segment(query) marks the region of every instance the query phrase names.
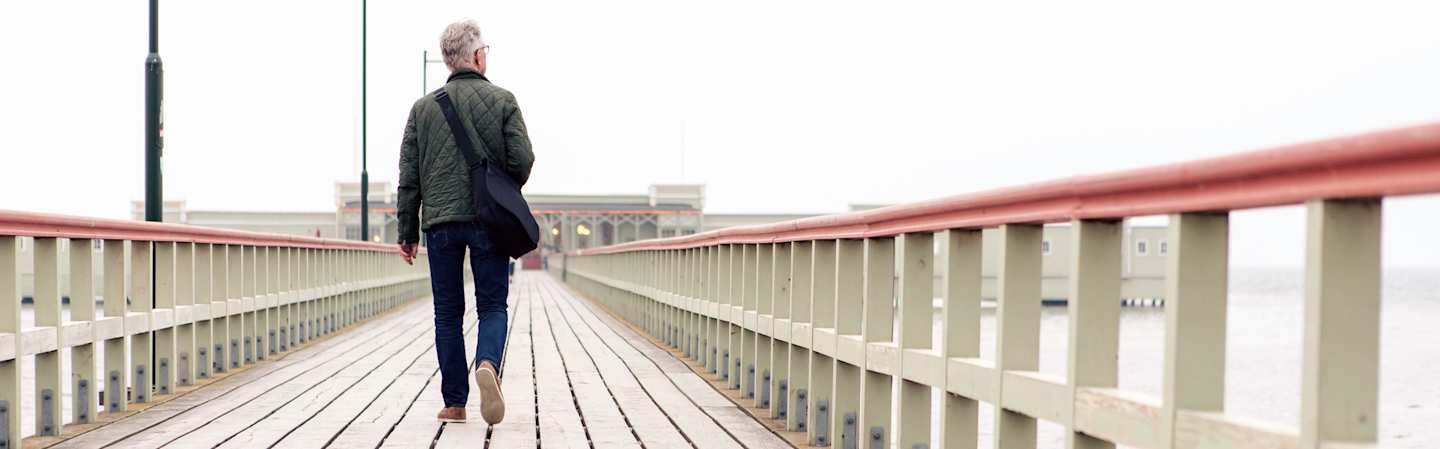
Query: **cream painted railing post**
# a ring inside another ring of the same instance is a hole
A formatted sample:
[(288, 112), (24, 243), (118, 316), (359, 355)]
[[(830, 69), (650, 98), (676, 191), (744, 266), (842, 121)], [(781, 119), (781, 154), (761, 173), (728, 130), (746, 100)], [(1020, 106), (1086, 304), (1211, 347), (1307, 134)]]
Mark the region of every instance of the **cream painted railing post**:
[(263, 360), (276, 351), (277, 325), (278, 314), (277, 299), (276, 259), (274, 255), (278, 248), (271, 246), (259, 247), (257, 253), (257, 268), (258, 274), (256, 296), (258, 325), (256, 344), (256, 360)]
[[(656, 276), (654, 285), (661, 295), (672, 293), (670, 289), (671, 263), (671, 252), (667, 250), (656, 251), (656, 263), (655, 270)], [(656, 319), (659, 326), (659, 336), (661, 340), (673, 346), (673, 341), (671, 337), (673, 332), (669, 306), (663, 302), (653, 299)]]
[(682, 250), (667, 250), (663, 266), (665, 270), (664, 286), (663, 290), (668, 293), (672, 303), (664, 306), (667, 329), (666, 335), (668, 341), (673, 348), (683, 350), (683, 321), (680, 308), (673, 304), (679, 301), (683, 292), (683, 257)]
[(282, 248), (275, 246), (267, 246), (265, 253), (261, 256), (266, 259), (262, 266), (266, 272), (264, 279), (265, 284), (266, 328), (264, 335), (266, 342), (263, 353), (268, 356), (280, 351), (280, 344), (279, 340), (283, 334), (280, 327), (283, 323), (282, 316), (283, 304), (281, 300), (281, 270), (279, 254)]
[(733, 334), (731, 311), (733, 292), (731, 288), (730, 253), (731, 249), (730, 245), (723, 244), (717, 246), (715, 263), (716, 281), (717, 322), (715, 339), (717, 347), (716, 360), (710, 371), (716, 374), (729, 385), (730, 379), (729, 359), (732, 351), (730, 341)]
[(95, 241), (88, 239), (72, 239), (70, 243), (70, 321), (90, 328), (89, 340), (71, 342), (71, 389), (73, 401), (71, 417), (74, 423), (87, 423), (92, 422), (99, 406), (96, 380), (94, 375), (96, 367), (95, 362), (94, 326), (95, 312), (95, 272), (94, 267)]
[(833, 425), (835, 418), (835, 360), (829, 355), (835, 353), (836, 343), (836, 240), (819, 240), (813, 242), (811, 259), (810, 298), (812, 325), (812, 335), (809, 365), (808, 412), (806, 418), (807, 442), (817, 446), (830, 446), (834, 440), (837, 427)]
[[(996, 315), (997, 350), (995, 375), (998, 388), (997, 403), (1003, 403), (1005, 372), (1010, 371), (1034, 371), (1038, 369), (1039, 353), (1039, 314), (1040, 300), (1042, 227), (1037, 225), (1021, 225), (1007, 224), (999, 227), (999, 268), (997, 286), (998, 305)], [(1000, 405), (995, 405), (995, 449), (1035, 449), (1037, 441), (1037, 423), (1035, 418), (1008, 410)]]
[(1381, 229), (1382, 205), (1379, 199), (1314, 200), (1307, 203), (1307, 243), (1303, 367), (1301, 405), (1300, 448), (1319, 449), (1328, 445), (1352, 444), (1361, 447), (1377, 441), (1381, 298)]
[(771, 377), (773, 317), (773, 293), (775, 252), (772, 244), (763, 243), (756, 246), (755, 282), (750, 290), (753, 297), (755, 334), (752, 359), (753, 373), (747, 372), (752, 378), (753, 385), (748, 391), (753, 396), (755, 407), (769, 409), (771, 393), (770, 387), (773, 382)]
[(734, 244), (727, 244), (722, 264), (724, 267), (727, 287), (726, 292), (727, 315), (729, 323), (727, 334), (722, 336), (726, 341), (727, 352), (723, 358), (722, 374), (727, 380), (727, 385), (735, 390), (741, 387), (741, 357), (743, 350), (743, 338), (745, 331), (743, 327), (743, 309), (742, 262), (741, 255), (743, 249)]
[(144, 403), (150, 400), (151, 378), (154, 368), (151, 364), (153, 353), (151, 344), (152, 340), (151, 330), (154, 323), (151, 312), (153, 308), (152, 299), (154, 285), (152, 283), (153, 241), (131, 241), (130, 265), (131, 279), (130, 311), (126, 315), (126, 332), (130, 334), (130, 354), (132, 382), (131, 403)]
[(281, 318), (279, 325), (279, 351), (287, 351), (298, 343), (294, 325), (295, 309), (294, 301), (296, 297), (294, 289), (294, 247), (286, 247), (279, 250), (276, 272), (279, 280), (279, 296), (278, 301)]
[(238, 338), (234, 332), (238, 326), (233, 322), (239, 319), (232, 315), (235, 310), (232, 305), (230, 279), (232, 271), (229, 266), (231, 261), (229, 245), (213, 244), (211, 260), (212, 285), (211, 289), (212, 299), (211, 307), (212, 325), (212, 361), (213, 371), (218, 374), (226, 371), (235, 354), (229, 349), (234, 338)]
[(900, 237), (899, 260), (899, 333), (900, 363), (894, 370), (901, 377), (898, 402), (897, 432), (894, 439), (901, 448), (911, 448), (922, 445), (929, 448), (931, 433), (931, 407), (932, 385), (944, 386), (946, 361), (933, 350), (934, 296), (934, 258), (935, 246), (933, 233), (906, 233)]
[(176, 280), (176, 294), (175, 301), (177, 330), (175, 334), (177, 356), (175, 365), (175, 375), (180, 386), (188, 386), (194, 383), (196, 344), (195, 330), (197, 319), (195, 304), (196, 289), (195, 254), (197, 244), (190, 242), (177, 243)]
[(789, 386), (787, 399), (788, 408), (783, 415), (786, 417), (786, 429), (790, 431), (806, 432), (808, 427), (807, 416), (814, 411), (809, 405), (810, 373), (810, 356), (813, 338), (812, 334), (813, 322), (811, 314), (811, 305), (813, 241), (797, 241), (790, 244), (790, 276), (788, 298), (790, 309), (789, 316), (791, 320), (790, 333), (789, 373), (788, 378)]
[[(651, 335), (660, 338), (663, 334), (664, 324), (661, 320), (660, 303), (648, 297), (641, 297), (627, 302), (633, 314), (641, 315), (646, 323), (645, 327)], [(659, 260), (662, 255), (660, 251), (651, 250), (645, 252), (644, 271), (644, 285), (652, 292), (657, 293), (661, 291), (660, 276), (661, 269)], [(584, 259), (578, 259), (576, 264), (584, 264)]]
[(855, 314), (864, 312), (865, 266), (865, 241), (857, 239), (842, 239), (837, 242), (836, 255), (836, 352), (831, 431), (835, 442), (841, 447), (861, 447), (862, 440), (860, 416), (862, 404), (861, 396), (855, 392), (861, 392), (866, 362), (866, 346), (862, 330), (863, 320)]
[(215, 343), (213, 325), (217, 310), (213, 302), (213, 277), (212, 244), (206, 243), (195, 244), (194, 282), (193, 286), (194, 294), (193, 301), (197, 317), (194, 332), (196, 378), (209, 378), (216, 359), (212, 349)]
[(311, 312), (311, 307), (314, 302), (310, 263), (311, 248), (297, 248), (294, 252), (292, 261), (293, 285), (293, 293), (297, 298), (295, 317), (297, 321), (295, 328), (296, 337), (294, 341), (303, 344), (309, 341), (313, 335), (313, 316)]
[[(126, 242), (122, 240), (105, 240), (103, 254), (104, 287), (103, 306), (105, 316), (101, 326), (97, 326), (96, 330), (114, 331), (114, 337), (104, 339), (104, 355), (105, 365), (103, 387), (96, 389), (104, 391), (104, 401), (107, 412), (116, 413), (127, 410), (127, 396), (125, 392), (130, 378), (129, 370), (126, 363), (128, 334), (126, 319), (127, 312), (126, 265)], [(100, 335), (111, 336), (109, 332), (96, 332)]]
[(692, 336), (694, 330), (692, 324), (692, 314), (687, 307), (691, 299), (699, 295), (694, 295), (693, 260), (693, 251), (689, 249), (676, 250), (678, 257), (678, 278), (679, 284), (676, 289), (679, 294), (676, 310), (676, 315), (678, 320), (679, 338), (679, 351), (688, 358), (693, 356)]
[(946, 448), (972, 447), (977, 444), (978, 436), (979, 401), (950, 392), (951, 376), (960, 373), (950, 369), (950, 359), (978, 359), (980, 355), (980, 331), (983, 239), (981, 230), (954, 230), (945, 231), (944, 246), (945, 255), (943, 268), (945, 288), (942, 304), (942, 325), (941, 352), (947, 359), (947, 388), (940, 411), (939, 442)]
[[(668, 272), (668, 252), (664, 250), (657, 250), (652, 252), (651, 259), (651, 268), (650, 272), (652, 279), (649, 285), (653, 287), (655, 292), (661, 295), (668, 292), (667, 288)], [(659, 339), (668, 343), (669, 327), (667, 306), (656, 298), (642, 298), (641, 301), (646, 304), (651, 316), (650, 318), (656, 329), (651, 333)], [(590, 261), (586, 259), (582, 263)]]
[(791, 324), (790, 309), (790, 292), (792, 248), (790, 243), (777, 243), (772, 245), (774, 253), (773, 264), (773, 282), (771, 302), (771, 314), (773, 318), (771, 326), (772, 343), (770, 368), (769, 405), (771, 418), (786, 419), (788, 413), (790, 345)]
[(755, 326), (754, 322), (755, 310), (755, 294), (754, 290), (757, 253), (754, 245), (748, 244), (742, 244), (739, 265), (739, 298), (741, 306), (741, 312), (740, 317), (743, 330), (739, 350), (735, 352), (736, 387), (741, 389), (741, 397), (748, 398), (754, 398), (754, 388)]
[(689, 270), (691, 274), (690, 289), (692, 299), (687, 310), (687, 321), (690, 327), (688, 336), (689, 348), (688, 355), (695, 360), (701, 360), (703, 356), (703, 331), (706, 326), (704, 320), (704, 302), (707, 297), (705, 290), (704, 264), (705, 260), (704, 248), (693, 248), (688, 250), (689, 258)]
[(7, 333), (12, 336), (12, 341), (4, 351), (13, 353), (9, 360), (0, 361), (0, 411), (4, 412), (4, 423), (0, 423), (4, 431), (2, 440), (7, 448), (20, 448), (22, 439), (21, 425), (22, 397), (21, 389), (23, 372), (21, 299), (20, 256), (20, 237), (12, 236), (0, 236), (0, 293), (4, 309), (0, 316), (0, 334)]
[(228, 272), (227, 281), (228, 290), (227, 297), (230, 330), (229, 335), (230, 340), (227, 352), (229, 356), (230, 368), (238, 369), (246, 356), (241, 342), (249, 337), (250, 333), (247, 329), (249, 318), (245, 312), (244, 289), (247, 280), (243, 255), (245, 251), (245, 247), (238, 245), (227, 245)]
[[(64, 339), (61, 303), (61, 273), (60, 240), (55, 238), (35, 238), (33, 259), (34, 291), (34, 323), (37, 328), (50, 328), (55, 331), (56, 350), (36, 353), (34, 390), (35, 430), (37, 435), (58, 435), (62, 417), (60, 401), (62, 380), (60, 366), (60, 348), (64, 348)], [(24, 356), (17, 352), (17, 357)]]
[(891, 374), (898, 368), (898, 352), (894, 343), (894, 312), (896, 263), (895, 258), (895, 237), (876, 237), (864, 239), (864, 295), (862, 313), (862, 334), (866, 352), (861, 389), (860, 440), (868, 447), (888, 447), (893, 436), (891, 427), (893, 394), (892, 387), (894, 378)]
[(679, 321), (680, 335), (679, 349), (686, 358), (696, 358), (696, 339), (698, 324), (692, 307), (694, 300), (700, 297), (698, 293), (697, 264), (698, 259), (695, 248), (677, 249), (680, 255), (679, 266), (681, 282), (677, 289), (680, 295), (676, 307)]
[(697, 330), (699, 345), (697, 357), (706, 371), (710, 371), (714, 361), (714, 326), (713, 313), (715, 301), (713, 265), (713, 247), (698, 247), (698, 257), (697, 266), (700, 283), (700, 295), (698, 319), (700, 324)]
[(245, 281), (242, 286), (242, 300), (245, 304), (243, 308), (246, 312), (244, 331), (246, 336), (243, 341), (244, 363), (251, 364), (260, 359), (261, 355), (261, 341), (263, 336), (265, 315), (264, 311), (262, 294), (264, 270), (259, 264), (262, 259), (259, 255), (264, 247), (252, 246), (246, 246), (243, 255), (244, 277)]
[(1119, 326), (1121, 289), (1121, 259), (1123, 223), (1119, 221), (1073, 220), (1071, 228), (1072, 255), (1070, 265), (1068, 314), (1069, 324), (1067, 367), (1070, 405), (1065, 409), (1071, 414), (1067, 420), (1070, 425), (1065, 447), (1073, 449), (1113, 449), (1115, 444), (1076, 431), (1074, 414), (1077, 390), (1084, 388), (1116, 388), (1118, 379)]
[(1228, 214), (1183, 213), (1170, 215), (1169, 224), (1170, 258), (1167, 262), (1166, 333), (1163, 398), (1163, 448), (1182, 446), (1178, 440), (1184, 412), (1219, 412), (1223, 410), (1225, 368), (1228, 248)]
[(175, 328), (178, 324), (175, 319), (177, 260), (176, 242), (156, 242), (154, 250), (156, 272), (154, 276), (155, 282), (155, 308), (151, 313), (151, 327), (153, 331), (155, 364), (152, 376), (155, 380), (154, 390), (158, 394), (165, 395), (170, 394), (175, 383), (175, 364), (178, 359), (176, 355)]

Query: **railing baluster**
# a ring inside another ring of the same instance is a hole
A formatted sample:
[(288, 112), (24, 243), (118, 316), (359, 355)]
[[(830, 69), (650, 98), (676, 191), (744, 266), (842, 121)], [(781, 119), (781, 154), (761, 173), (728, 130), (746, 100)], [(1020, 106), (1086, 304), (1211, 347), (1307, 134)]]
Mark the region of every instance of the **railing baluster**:
[(176, 242), (154, 242), (154, 254), (156, 271), (154, 275), (155, 283), (154, 310), (151, 311), (151, 323), (154, 352), (153, 373), (155, 393), (163, 395), (171, 393), (175, 380), (175, 365), (177, 359), (175, 336), (175, 317), (177, 262)]
[(713, 264), (713, 247), (698, 247), (697, 254), (697, 270), (699, 281), (700, 300), (699, 305), (697, 337), (699, 344), (697, 357), (706, 371), (710, 371), (713, 364), (714, 340), (714, 321), (712, 313), (715, 299)]
[[(1069, 319), (1067, 383), (1070, 387), (1069, 401), (1074, 404), (1078, 388), (1115, 388), (1118, 381), (1119, 330), (1121, 287), (1121, 259), (1123, 223), (1119, 221), (1073, 220), (1071, 227), (1071, 250), (1068, 309)], [(1066, 447), (1074, 449), (1113, 449), (1115, 444), (1074, 430), (1073, 416), (1066, 420), (1071, 423)], [(1064, 409), (1073, 414), (1074, 406)]]
[(787, 403), (783, 400), (789, 393), (788, 389), (790, 344), (787, 340), (790, 333), (790, 288), (791, 246), (787, 243), (772, 244), (773, 258), (772, 283), (770, 289), (770, 312), (773, 318), (771, 322), (771, 355), (769, 365), (769, 406), (771, 418), (785, 418), (787, 410), (783, 408)]
[(212, 349), (212, 364), (216, 373), (223, 373), (229, 369), (236, 355), (231, 349), (238, 336), (235, 332), (238, 328), (238, 319), (235, 315), (235, 301), (232, 300), (234, 291), (230, 281), (231, 277), (235, 272), (230, 266), (233, 259), (230, 254), (232, 250), (231, 245), (216, 244), (212, 246)]
[(809, 403), (811, 370), (810, 365), (812, 342), (813, 319), (811, 313), (812, 305), (813, 241), (798, 241), (791, 244), (789, 295), (791, 326), (789, 364), (789, 386), (790, 394), (787, 400), (789, 408), (786, 413), (786, 430), (805, 432), (808, 426), (807, 417), (813, 410)]
[(104, 392), (104, 403), (107, 411), (113, 413), (125, 411), (128, 405), (126, 390), (131, 374), (126, 362), (127, 354), (127, 331), (126, 320), (128, 295), (126, 289), (126, 281), (124, 277), (126, 272), (126, 242), (121, 240), (105, 240), (103, 249), (104, 289), (103, 306), (105, 318), (97, 330), (104, 329), (105, 333), (97, 332), (97, 335), (105, 335), (104, 346), (105, 368), (102, 375), (104, 379), (102, 388)]
[(860, 448), (863, 441), (859, 440), (861, 396), (855, 393), (862, 391), (863, 373), (865, 366), (866, 349), (862, 333), (862, 321), (854, 313), (864, 311), (865, 265), (865, 245), (863, 240), (853, 239), (842, 239), (837, 242), (836, 253), (836, 298), (835, 302), (836, 353), (831, 433), (839, 437), (833, 439), (841, 448), (850, 447)]
[(756, 313), (755, 304), (755, 292), (757, 253), (755, 245), (745, 243), (741, 248), (740, 258), (738, 262), (739, 274), (739, 293), (738, 297), (741, 305), (741, 317), (742, 330), (739, 350), (734, 353), (736, 362), (734, 369), (736, 376), (736, 386), (741, 389), (741, 396), (747, 398), (754, 398), (754, 380), (755, 346), (754, 317)]
[(188, 242), (177, 243), (175, 308), (177, 312), (177, 320), (176, 345), (177, 359), (172, 361), (179, 386), (188, 386), (194, 383), (196, 368), (196, 338), (195, 333), (197, 318), (195, 305), (196, 289), (196, 250), (197, 244)]
[[(1042, 227), (1037, 225), (1002, 225), (999, 229), (999, 269), (997, 285), (998, 306), (996, 314), (997, 349), (995, 374), (1000, 391), (996, 398), (1004, 398), (1004, 380), (1006, 371), (1034, 371), (1038, 369), (1039, 351), (1039, 314), (1040, 300)], [(994, 436), (996, 449), (1034, 449), (1036, 444), (1037, 419), (995, 405)]]
[(833, 354), (836, 343), (836, 240), (821, 240), (812, 242), (812, 263), (810, 285), (812, 328), (812, 339), (809, 365), (810, 369), (809, 404), (811, 411), (807, 416), (807, 442), (817, 446), (828, 446), (833, 443), (836, 428), (833, 423), (836, 381), (835, 360), (822, 351), (826, 348)]
[[(899, 375), (913, 371), (931, 371), (921, 377), (943, 380), (945, 366), (938, 353), (929, 352), (933, 347), (934, 299), (934, 258), (935, 246), (933, 233), (908, 233), (900, 236), (899, 261), (899, 332), (900, 364), (895, 371)], [(902, 449), (930, 443), (932, 385), (907, 378), (901, 378), (898, 402), (897, 432), (894, 439)], [(931, 358), (940, 362), (933, 365), (919, 365), (912, 369), (906, 361), (912, 358), (917, 361)]]
[(22, 363), (24, 359), (22, 349), (22, 334), (20, 268), (20, 237), (12, 236), (0, 236), (0, 293), (4, 308), (0, 312), (0, 335), (9, 334), (10, 340), (1, 351), (8, 352), (8, 356), (0, 359), (0, 442), (6, 448), (21, 448), (22, 414), (21, 405)]
[(775, 255), (773, 244), (757, 244), (756, 249), (756, 260), (754, 272), (755, 280), (750, 289), (755, 319), (753, 325), (755, 329), (752, 361), (754, 374), (747, 373), (754, 378), (752, 391), (756, 407), (768, 409), (772, 395), (771, 386), (773, 382), (771, 376), (772, 353), (773, 311), (774, 300), (773, 293)]
[(942, 317), (941, 353), (947, 358), (947, 389), (941, 409), (939, 440), (943, 447), (970, 447), (977, 444), (979, 433), (978, 423), (979, 401), (949, 392), (949, 358), (970, 358), (975, 359), (980, 357), (980, 331), (983, 239), (981, 230), (956, 230), (945, 231), (944, 248), (945, 254), (943, 267), (945, 284)]
[(60, 401), (63, 382), (60, 367), (60, 348), (64, 347), (64, 339), (61, 303), (61, 274), (60, 239), (46, 237), (34, 239), (33, 265), (34, 269), (34, 323), (36, 327), (32, 332), (48, 327), (55, 332), (55, 349), (35, 353), (35, 373), (34, 394), (36, 410), (34, 425), (36, 434), (44, 436), (58, 435), (62, 419)]
[(874, 357), (878, 352), (876, 346), (890, 344), (893, 349), (895, 310), (895, 239), (891, 237), (878, 237), (864, 239), (864, 294), (862, 312), (862, 334), (866, 355), (864, 367), (858, 432), (862, 447), (888, 447), (893, 436), (893, 430), (890, 426), (892, 417), (892, 385), (894, 378), (881, 369), (891, 372), (898, 366), (880, 366), (885, 359)]
[(125, 319), (125, 330), (130, 336), (130, 373), (132, 377), (132, 389), (130, 393), (132, 403), (144, 403), (149, 401), (151, 395), (152, 377), (154, 373), (152, 343), (153, 310), (152, 297), (153, 291), (152, 276), (154, 259), (153, 248), (156, 243), (149, 241), (131, 241), (130, 262), (131, 283), (129, 309)]
[(213, 245), (208, 243), (199, 243), (195, 245), (194, 284), (194, 301), (197, 319), (194, 329), (195, 352), (193, 358), (197, 378), (201, 379), (210, 377), (218, 356), (214, 350), (215, 343), (222, 340), (215, 339), (216, 325), (215, 315), (218, 310), (215, 301), (214, 288)]
[(731, 312), (732, 299), (730, 261), (730, 245), (717, 245), (715, 253), (716, 292), (717, 312), (718, 317), (715, 330), (716, 351), (714, 364), (711, 368), (711, 372), (720, 376), (729, 386), (729, 361), (732, 350), (730, 342), (733, 331)]
[(1228, 243), (1228, 214), (1185, 213), (1171, 215), (1169, 222), (1170, 258), (1167, 262), (1166, 331), (1163, 398), (1164, 407), (1162, 448), (1176, 447), (1180, 416), (1184, 412), (1218, 412), (1223, 410), (1224, 394), (1226, 331)]
[(264, 297), (265, 279), (267, 272), (263, 266), (264, 258), (261, 254), (266, 248), (259, 246), (247, 246), (244, 251), (245, 281), (242, 288), (242, 299), (245, 304), (246, 315), (245, 320), (245, 338), (243, 342), (244, 360), (246, 364), (254, 363), (263, 357), (263, 343), (266, 327), (266, 313), (263, 301)]
[(95, 241), (88, 239), (71, 239), (70, 244), (70, 321), (89, 327), (86, 341), (71, 341), (71, 370), (73, 381), (71, 389), (73, 399), (72, 418), (73, 423), (88, 423), (94, 420), (95, 414), (99, 412), (99, 404), (96, 393), (99, 389), (95, 376), (95, 329), (94, 325), (95, 313), (95, 272), (94, 267)]
[(1315, 449), (1343, 443), (1363, 446), (1377, 442), (1381, 295), (1381, 201), (1377, 199), (1317, 200), (1307, 203), (1307, 254), (1305, 279), (1304, 340), (1301, 405), (1300, 448)]

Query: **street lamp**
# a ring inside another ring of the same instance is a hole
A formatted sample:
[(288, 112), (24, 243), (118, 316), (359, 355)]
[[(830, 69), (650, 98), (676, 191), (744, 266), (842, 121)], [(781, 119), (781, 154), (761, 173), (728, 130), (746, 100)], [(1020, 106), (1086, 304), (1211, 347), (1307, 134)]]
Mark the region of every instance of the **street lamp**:
[(158, 222), (163, 220), (163, 204), (161, 155), (163, 144), (163, 105), (162, 101), (163, 73), (162, 61), (158, 53), (158, 0), (150, 0), (149, 5), (149, 49), (145, 62), (145, 171), (146, 175), (145, 198), (145, 221)]
[(366, 63), (367, 48), (366, 43), (366, 19), (367, 15), (366, 8), (366, 1), (362, 0), (362, 127), (361, 145), (362, 153), (361, 190), (361, 223), (360, 240), (369, 242), (369, 200), (368, 195), (369, 191), (366, 138), (367, 112), (366, 84), (368, 67)]

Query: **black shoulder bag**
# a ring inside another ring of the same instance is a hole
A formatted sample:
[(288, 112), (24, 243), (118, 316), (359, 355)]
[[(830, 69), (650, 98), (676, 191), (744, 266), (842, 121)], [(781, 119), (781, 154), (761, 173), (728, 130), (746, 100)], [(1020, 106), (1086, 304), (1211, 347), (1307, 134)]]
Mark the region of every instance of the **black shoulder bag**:
[(443, 87), (435, 91), (435, 99), (444, 114), (455, 141), (466, 161), (469, 175), (473, 208), (476, 214), (476, 221), (484, 227), (494, 246), (503, 254), (511, 258), (518, 258), (534, 250), (538, 246), (539, 229), (528, 204), (521, 193), (519, 185), (503, 170), (503, 163), (490, 163), (480, 158), (461, 121), (447, 92)]

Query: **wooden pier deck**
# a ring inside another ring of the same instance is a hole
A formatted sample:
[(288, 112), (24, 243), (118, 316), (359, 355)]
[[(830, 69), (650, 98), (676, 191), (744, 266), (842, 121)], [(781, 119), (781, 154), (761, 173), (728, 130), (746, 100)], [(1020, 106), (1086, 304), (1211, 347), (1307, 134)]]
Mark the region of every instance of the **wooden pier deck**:
[[(441, 405), (429, 301), (416, 301), (331, 338), (321, 340), (118, 419), (59, 440), (29, 440), (26, 447), (88, 448), (109, 447), (142, 448), (158, 447), (411, 448), (787, 448), (791, 446), (712, 387), (683, 362), (544, 273), (521, 272), (512, 286), (510, 328), (502, 386), (508, 406), (505, 422), (489, 428), (479, 417), (479, 396), (472, 396), (468, 424), (441, 424), (434, 417)], [(466, 320), (467, 351), (473, 351), (474, 309)]]

